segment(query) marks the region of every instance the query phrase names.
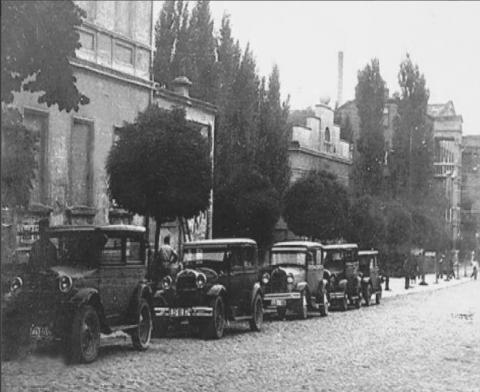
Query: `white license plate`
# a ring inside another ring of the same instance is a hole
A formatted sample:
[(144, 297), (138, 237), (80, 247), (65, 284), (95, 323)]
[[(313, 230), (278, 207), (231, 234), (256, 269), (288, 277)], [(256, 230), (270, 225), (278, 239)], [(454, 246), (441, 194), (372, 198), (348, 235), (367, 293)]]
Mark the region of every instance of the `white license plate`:
[(192, 312), (192, 309), (186, 308), (171, 308), (169, 311), (171, 317), (180, 317), (191, 316)]
[(272, 299), (272, 304), (275, 306), (286, 306), (286, 300), (282, 299), (274, 299), (273, 301)]
[(52, 336), (52, 333), (49, 327), (37, 326), (32, 326), (30, 330), (30, 336), (35, 339), (48, 338)]

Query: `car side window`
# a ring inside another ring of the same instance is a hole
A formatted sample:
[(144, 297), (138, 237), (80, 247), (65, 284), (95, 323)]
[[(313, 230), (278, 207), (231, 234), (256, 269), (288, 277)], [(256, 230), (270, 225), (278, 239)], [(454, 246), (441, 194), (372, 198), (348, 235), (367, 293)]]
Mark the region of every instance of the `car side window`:
[(306, 255), (306, 260), (308, 265), (313, 265), (314, 263), (314, 256), (312, 252), (308, 251)]
[(122, 257), (122, 237), (108, 237), (107, 241), (102, 251), (101, 260), (102, 265), (118, 265), (123, 264)]
[(243, 257), (244, 267), (248, 268), (254, 266), (254, 253), (255, 249), (254, 248), (250, 246), (247, 246), (243, 248)]
[(126, 241), (125, 249), (126, 261), (127, 264), (138, 265), (144, 265), (144, 250), (142, 244), (142, 238), (128, 238), (127, 236)]
[(234, 249), (236, 248), (228, 250), (227, 252), (226, 259), (229, 263), (230, 267), (231, 270), (238, 271), (243, 269), (243, 261), (241, 255), (240, 249)]

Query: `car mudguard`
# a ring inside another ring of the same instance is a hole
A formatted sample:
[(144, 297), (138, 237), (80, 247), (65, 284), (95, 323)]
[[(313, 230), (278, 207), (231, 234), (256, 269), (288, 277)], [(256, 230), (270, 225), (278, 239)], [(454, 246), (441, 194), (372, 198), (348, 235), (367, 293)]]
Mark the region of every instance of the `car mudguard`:
[(209, 289), (206, 295), (210, 297), (221, 295), (224, 293), (226, 293), (226, 287), (220, 284), (215, 284)]
[(256, 282), (253, 287), (252, 289), (251, 300), (251, 306), (253, 306), (253, 302), (257, 294), (261, 294), (260, 295), (263, 300), (263, 290), (261, 286), (260, 282)]
[(108, 325), (105, 318), (103, 306), (100, 299), (100, 296), (97, 289), (93, 288), (83, 288), (79, 290), (69, 299), (70, 309), (73, 313), (81, 306), (87, 304), (94, 306), (97, 311), (102, 327), (102, 332), (108, 330)]
[(342, 291), (346, 291), (347, 287), (347, 280), (345, 279), (341, 279), (338, 284), (339, 289)]
[(364, 286), (369, 284), (371, 280), (370, 277), (363, 277), (361, 281), (362, 285), (364, 285)]
[(297, 291), (301, 292), (305, 290), (306, 289), (308, 289), (308, 285), (307, 282), (299, 282), (296, 286), (295, 291)]

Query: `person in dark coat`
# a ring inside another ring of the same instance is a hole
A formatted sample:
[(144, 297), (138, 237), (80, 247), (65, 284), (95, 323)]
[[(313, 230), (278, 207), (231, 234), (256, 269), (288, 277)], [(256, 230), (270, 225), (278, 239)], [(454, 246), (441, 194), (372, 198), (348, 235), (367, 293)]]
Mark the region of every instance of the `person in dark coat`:
[(405, 255), (403, 265), (403, 271), (405, 279), (405, 289), (409, 289), (410, 277), (409, 259), (408, 255)]

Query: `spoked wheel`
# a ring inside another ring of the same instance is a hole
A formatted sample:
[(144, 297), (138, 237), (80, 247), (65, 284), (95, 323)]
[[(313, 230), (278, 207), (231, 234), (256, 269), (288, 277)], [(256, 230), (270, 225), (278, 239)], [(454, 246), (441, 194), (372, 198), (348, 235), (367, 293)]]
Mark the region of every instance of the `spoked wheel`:
[(372, 290), (370, 285), (368, 285), (365, 290), (364, 293), (365, 306), (369, 306), (370, 304), (371, 297), (372, 293)]
[(204, 338), (209, 339), (219, 339), (223, 337), (225, 324), (225, 311), (224, 302), (222, 297), (218, 296), (211, 300), (210, 305), (213, 309), (213, 315), (202, 328), (202, 334)]
[(250, 321), (250, 329), (253, 331), (260, 331), (263, 323), (263, 302), (261, 296), (257, 294), (255, 297), (253, 304), (252, 314), (252, 318)]
[(131, 335), (133, 345), (135, 349), (143, 351), (147, 349), (150, 343), (151, 336), (152, 332), (152, 319), (150, 307), (147, 301), (142, 298), (139, 304), (137, 314), (137, 321), (138, 325), (133, 331)]
[(303, 291), (301, 294), (300, 302), (299, 306), (299, 310), (300, 318), (303, 319), (307, 319), (308, 317), (308, 310), (307, 295), (306, 291)]
[(323, 300), (321, 304), (320, 305), (320, 314), (322, 317), (326, 317), (328, 315), (329, 309), (329, 305), (326, 292), (323, 292)]
[(380, 287), (380, 292), (379, 290), (376, 294), (375, 300), (376, 298), (376, 304), (379, 305), (381, 301), (382, 293), (382, 291)]
[(71, 343), (71, 358), (72, 362), (82, 362), (87, 363), (92, 362), (97, 359), (100, 341), (100, 323), (97, 313), (93, 307), (89, 305), (84, 305), (78, 309), (74, 317), (72, 328)]
[(346, 292), (345, 291), (341, 304), (341, 310), (344, 311), (348, 310), (348, 296)]

